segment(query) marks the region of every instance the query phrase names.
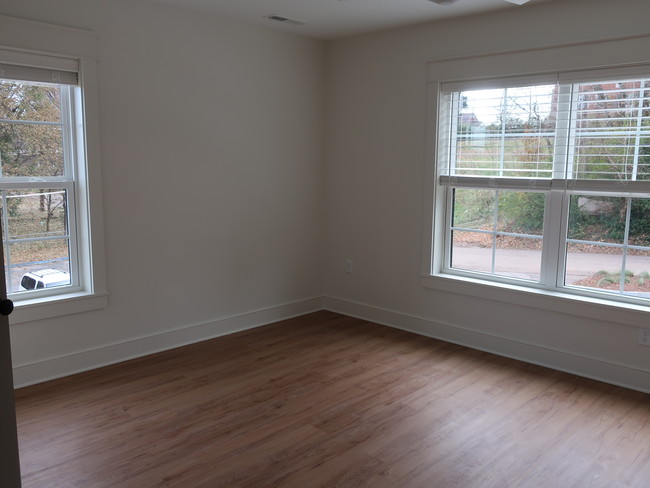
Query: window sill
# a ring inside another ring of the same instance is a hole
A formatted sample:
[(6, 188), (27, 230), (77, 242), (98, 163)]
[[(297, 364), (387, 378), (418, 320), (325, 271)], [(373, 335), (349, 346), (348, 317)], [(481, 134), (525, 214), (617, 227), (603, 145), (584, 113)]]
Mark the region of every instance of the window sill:
[(499, 283), (473, 278), (444, 274), (422, 275), (421, 280), (421, 285), (426, 288), (483, 299), (515, 305), (528, 307), (593, 319), (612, 322), (635, 327), (647, 325), (650, 312), (650, 307), (641, 305), (624, 303), (615, 303), (608, 300), (540, 289), (536, 289), (510, 284)]
[(16, 302), (14, 311), (10, 317), (10, 325), (56, 317), (106, 308), (108, 304), (108, 292), (91, 293), (83, 292), (76, 292), (52, 297), (29, 300), (23, 300)]

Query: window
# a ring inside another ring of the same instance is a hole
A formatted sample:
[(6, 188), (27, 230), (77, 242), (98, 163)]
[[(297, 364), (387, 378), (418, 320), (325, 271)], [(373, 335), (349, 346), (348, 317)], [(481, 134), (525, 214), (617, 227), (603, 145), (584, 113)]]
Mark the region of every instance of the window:
[(0, 16), (0, 149), (0, 211), (7, 291), (16, 306), (10, 320), (14, 324), (106, 307), (101, 171), (99, 153), (99, 118), (97, 80), (96, 37), (89, 31)]
[[(75, 143), (77, 123), (73, 106), (78, 88), (71, 84), (37, 82), (21, 79), (26, 77), (19, 68), (12, 71), (5, 66), (4, 78), (0, 78), (0, 199), (7, 292), (14, 299), (40, 289), (76, 287), (79, 282), (77, 254), (75, 183)], [(49, 295), (61, 290), (48, 290)], [(76, 82), (76, 76), (71, 76), (71, 81)], [(23, 286), (31, 284), (32, 279), (36, 286)]]
[(438, 111), (437, 184), (444, 210), (436, 231), (442, 232), (440, 263), (440, 273), (626, 302), (650, 304), (650, 70), (636, 68), (569, 73), (441, 84)]

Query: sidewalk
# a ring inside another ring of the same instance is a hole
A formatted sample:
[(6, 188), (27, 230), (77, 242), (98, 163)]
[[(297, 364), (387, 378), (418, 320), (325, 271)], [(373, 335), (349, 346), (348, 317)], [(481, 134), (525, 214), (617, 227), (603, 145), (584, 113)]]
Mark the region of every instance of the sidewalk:
[[(567, 283), (571, 283), (591, 276), (599, 271), (619, 272), (622, 267), (622, 256), (613, 254), (577, 253), (567, 253)], [(541, 251), (535, 250), (498, 249), (496, 254), (495, 267), (497, 272), (527, 279), (539, 279), (541, 256)], [(454, 264), (460, 268), (487, 272), (491, 271), (492, 250), (488, 248), (468, 247), (455, 247), (454, 252)], [(635, 256), (626, 257), (625, 269), (637, 274), (644, 271), (650, 272), (650, 256)]]

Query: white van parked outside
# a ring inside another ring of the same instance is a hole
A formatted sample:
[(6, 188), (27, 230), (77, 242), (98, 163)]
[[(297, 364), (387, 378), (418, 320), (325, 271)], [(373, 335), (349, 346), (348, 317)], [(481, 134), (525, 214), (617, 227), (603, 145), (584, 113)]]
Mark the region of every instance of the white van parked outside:
[(49, 268), (26, 273), (21, 279), (20, 290), (30, 290), (47, 288), (66, 285), (70, 285), (70, 275), (65, 272)]

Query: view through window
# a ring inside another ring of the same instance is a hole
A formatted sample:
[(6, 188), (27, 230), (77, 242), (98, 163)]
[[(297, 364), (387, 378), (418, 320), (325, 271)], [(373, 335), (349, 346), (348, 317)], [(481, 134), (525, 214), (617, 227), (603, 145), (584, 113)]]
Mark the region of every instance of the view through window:
[(650, 300), (650, 80), (645, 78), (616, 78), (607, 80), (582, 80), (578, 82), (504, 82), (502, 87), (446, 89), (443, 84), (440, 109), (438, 171), (440, 188), (446, 196), (444, 272), (479, 277), (489, 280), (518, 283), (527, 286), (602, 296), (624, 301)]
[(0, 182), (5, 274), (8, 293), (12, 295), (73, 285), (76, 280), (76, 267), (74, 261), (76, 250), (74, 215), (75, 204), (74, 199), (74, 113), (72, 109), (72, 91), (76, 88), (72, 85), (0, 79)]

